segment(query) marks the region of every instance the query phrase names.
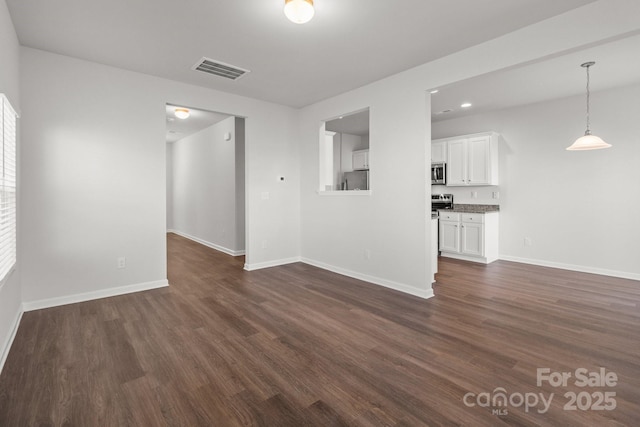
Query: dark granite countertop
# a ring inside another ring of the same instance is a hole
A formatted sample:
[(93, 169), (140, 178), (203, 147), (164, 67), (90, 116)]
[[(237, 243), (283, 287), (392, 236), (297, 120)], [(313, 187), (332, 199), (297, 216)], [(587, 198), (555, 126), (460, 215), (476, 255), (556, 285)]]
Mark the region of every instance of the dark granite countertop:
[(475, 204), (455, 204), (455, 202), (451, 211), (455, 212), (468, 213), (480, 213), (499, 212), (499, 205)]

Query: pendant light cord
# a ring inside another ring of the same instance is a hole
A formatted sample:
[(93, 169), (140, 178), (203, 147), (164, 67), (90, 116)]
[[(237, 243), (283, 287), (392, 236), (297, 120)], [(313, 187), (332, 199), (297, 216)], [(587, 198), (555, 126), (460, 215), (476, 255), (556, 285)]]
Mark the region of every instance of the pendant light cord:
[(589, 73), (590, 66), (586, 66), (587, 79), (586, 90), (587, 99), (586, 119), (587, 123), (586, 134), (590, 134), (590, 71)]

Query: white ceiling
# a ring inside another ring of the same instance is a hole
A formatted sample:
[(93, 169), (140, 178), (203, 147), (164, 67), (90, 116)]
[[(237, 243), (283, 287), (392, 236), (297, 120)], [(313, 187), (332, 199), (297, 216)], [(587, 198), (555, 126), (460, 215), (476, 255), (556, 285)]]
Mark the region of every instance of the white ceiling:
[[(172, 143), (183, 138), (215, 124), (231, 116), (226, 114), (219, 113), (182, 106), (166, 104), (166, 142)], [(187, 108), (190, 112), (190, 116), (186, 119), (180, 119), (175, 116), (175, 108)]]
[(345, 133), (354, 135), (365, 136), (369, 136), (369, 108), (365, 110), (356, 112), (339, 117), (325, 122), (325, 129), (331, 131), (341, 133)]
[[(126, 69), (296, 107), (304, 106), (449, 54), (589, 3), (596, 0), (405, 0), (401, 2), (382, 0), (315, 0), (316, 14), (309, 24), (299, 25), (288, 22), (283, 13), (284, 0), (139, 0), (135, 1), (113, 0), (6, 0), (21, 44), (27, 46)], [(203, 56), (248, 69), (252, 72), (236, 82), (191, 70), (192, 66)]]
[[(586, 93), (586, 71), (580, 64), (590, 61), (597, 62), (590, 70), (590, 87), (592, 92), (640, 83), (640, 34), (626, 38), (603, 44), (534, 63), (473, 78), (440, 88), (438, 93), (431, 95), (432, 111), (432, 121), (447, 120), (474, 114)], [(473, 107), (464, 109), (459, 106), (464, 102), (471, 102)], [(454, 110), (448, 113), (441, 113), (448, 109)]]

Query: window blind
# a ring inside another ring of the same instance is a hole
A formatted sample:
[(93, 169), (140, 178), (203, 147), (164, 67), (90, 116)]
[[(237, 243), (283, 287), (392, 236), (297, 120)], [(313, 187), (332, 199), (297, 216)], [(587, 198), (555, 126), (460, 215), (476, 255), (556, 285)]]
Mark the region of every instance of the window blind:
[(0, 146), (0, 272), (0, 280), (4, 279), (16, 263), (17, 188), (16, 184), (17, 168), (16, 164), (17, 126), (17, 114), (4, 94), (0, 94)]

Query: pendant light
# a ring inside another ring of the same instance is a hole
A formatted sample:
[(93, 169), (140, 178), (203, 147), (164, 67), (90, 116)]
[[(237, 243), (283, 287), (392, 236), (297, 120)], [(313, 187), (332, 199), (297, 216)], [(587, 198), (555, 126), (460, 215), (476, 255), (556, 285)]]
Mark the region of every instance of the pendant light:
[(309, 21), (313, 18), (315, 11), (314, 12), (313, 0), (285, 0), (284, 12), (287, 18), (291, 21), (297, 24), (303, 24)]
[(587, 114), (586, 116), (587, 122), (586, 130), (584, 135), (576, 140), (571, 146), (565, 149), (572, 151), (577, 150), (591, 150), (607, 148), (611, 147), (611, 145), (605, 142), (597, 136), (591, 134), (590, 125), (590, 89), (589, 85), (590, 81), (589, 68), (595, 64), (595, 62), (592, 61), (581, 64), (581, 67), (586, 68), (587, 80), (586, 92)]

